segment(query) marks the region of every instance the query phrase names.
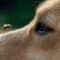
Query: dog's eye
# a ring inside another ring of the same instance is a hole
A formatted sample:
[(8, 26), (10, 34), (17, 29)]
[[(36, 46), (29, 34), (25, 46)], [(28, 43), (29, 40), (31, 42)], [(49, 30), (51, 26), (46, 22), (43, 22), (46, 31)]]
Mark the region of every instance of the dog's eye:
[(42, 22), (41, 22), (37, 24), (35, 29), (35, 33), (36, 32), (41, 35), (45, 35), (49, 33), (54, 31), (55, 30), (49, 27), (45, 24)]

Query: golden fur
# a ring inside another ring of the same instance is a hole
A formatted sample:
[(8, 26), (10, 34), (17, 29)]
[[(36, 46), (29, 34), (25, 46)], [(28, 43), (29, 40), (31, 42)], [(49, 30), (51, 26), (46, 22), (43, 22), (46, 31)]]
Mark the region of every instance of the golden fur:
[[(46, 1), (37, 7), (36, 13), (31, 23), (22, 28), (5, 33), (1, 34), (0, 35), (0, 60), (60, 60), (60, 0), (50, 0)], [(48, 34), (43, 36), (39, 35), (35, 32), (35, 28), (39, 21), (40, 23), (42, 19), (44, 23), (55, 30), (53, 31), (55, 32), (49, 33)]]

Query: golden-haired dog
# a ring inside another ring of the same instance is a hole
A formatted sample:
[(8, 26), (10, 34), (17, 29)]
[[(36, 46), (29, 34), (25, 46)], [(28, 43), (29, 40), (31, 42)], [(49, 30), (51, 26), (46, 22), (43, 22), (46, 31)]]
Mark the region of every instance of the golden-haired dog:
[(60, 60), (60, 0), (46, 0), (46, 1), (42, 3), (42, 4), (37, 7), (35, 15), (31, 22), (27, 25), (19, 29), (15, 30), (5, 33), (0, 34), (0, 60)]

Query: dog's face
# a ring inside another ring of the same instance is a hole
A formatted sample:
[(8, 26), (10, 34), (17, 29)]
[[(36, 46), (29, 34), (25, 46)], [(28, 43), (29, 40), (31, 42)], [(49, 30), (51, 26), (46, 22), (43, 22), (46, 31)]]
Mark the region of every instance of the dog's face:
[[(37, 22), (35, 28), (34, 26), (34, 31), (32, 33), (32, 37), (33, 35), (32, 39), (33, 43), (32, 41), (32, 48), (33, 52), (32, 53), (30, 52), (31, 55), (35, 57), (36, 60), (60, 60), (60, 1), (58, 0), (53, 0), (55, 1), (51, 0), (50, 3), (51, 1), (50, 5), (51, 3), (50, 7), (48, 2), (48, 5), (44, 4), (46, 5), (43, 5), (42, 9), (40, 8), (38, 8), (37, 13), (38, 11), (37, 15), (36, 20), (37, 18)], [(53, 2), (55, 3), (52, 3)]]
[(48, 0), (47, 2), (43, 3), (41, 7), (39, 6), (36, 11), (36, 14), (32, 22), (23, 28), (13, 31), (6, 33), (0, 35), (0, 43), (1, 41), (0, 46), (0, 60), (60, 60), (60, 1), (58, 0)]

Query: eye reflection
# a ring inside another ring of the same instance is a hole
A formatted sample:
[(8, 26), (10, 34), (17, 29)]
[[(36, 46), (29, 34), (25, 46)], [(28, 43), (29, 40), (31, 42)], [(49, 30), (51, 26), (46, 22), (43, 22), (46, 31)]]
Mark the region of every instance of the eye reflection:
[(53, 29), (49, 27), (45, 24), (42, 22), (41, 22), (37, 24), (35, 30), (38, 34), (43, 35), (45, 35), (49, 33), (55, 31)]

